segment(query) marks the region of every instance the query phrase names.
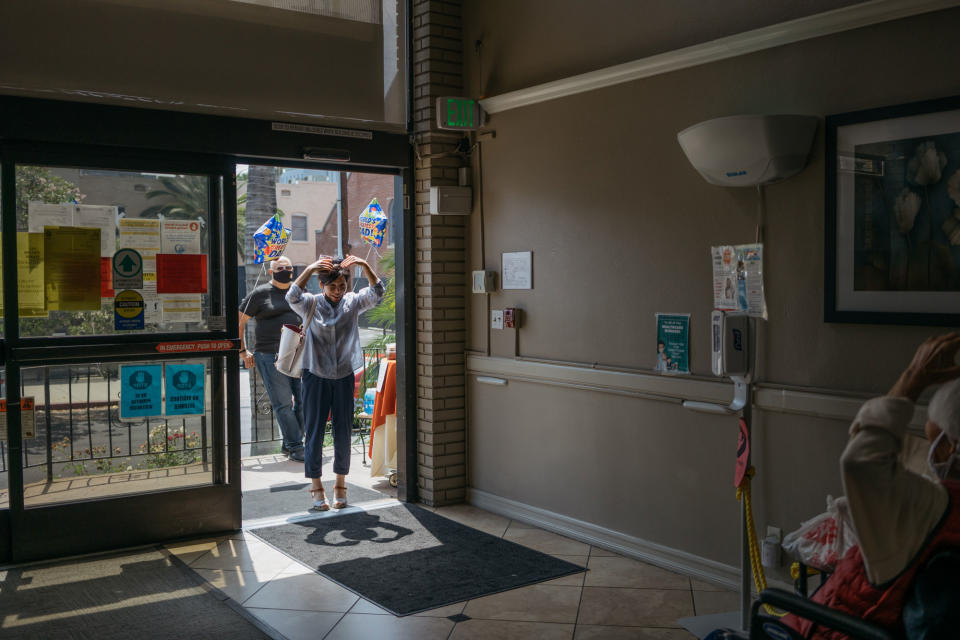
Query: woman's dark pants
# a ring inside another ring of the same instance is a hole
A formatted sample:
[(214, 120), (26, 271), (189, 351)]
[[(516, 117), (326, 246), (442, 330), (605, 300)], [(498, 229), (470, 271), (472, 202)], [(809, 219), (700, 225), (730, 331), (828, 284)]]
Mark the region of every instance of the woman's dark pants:
[(355, 379), (353, 374), (335, 380), (318, 377), (304, 370), (302, 380), (302, 393), (304, 416), (305, 443), (304, 454), (305, 461), (304, 465), (305, 477), (312, 478), (321, 477), (323, 443), (327, 418), (332, 413), (332, 428), (334, 443), (334, 461), (333, 470), (335, 474), (347, 474), (350, 468), (351, 450), (350, 444), (353, 420)]

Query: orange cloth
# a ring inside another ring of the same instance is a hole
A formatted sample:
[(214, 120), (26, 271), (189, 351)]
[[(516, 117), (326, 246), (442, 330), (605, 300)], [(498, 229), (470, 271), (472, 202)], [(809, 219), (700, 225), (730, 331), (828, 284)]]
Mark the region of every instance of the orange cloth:
[(396, 414), (396, 360), (381, 360), (381, 366), (387, 365), (387, 369), (382, 390), (376, 393), (373, 413), (371, 420), (371, 430), (368, 455), (372, 456), (373, 450), (373, 443), (377, 427), (385, 424), (387, 415)]

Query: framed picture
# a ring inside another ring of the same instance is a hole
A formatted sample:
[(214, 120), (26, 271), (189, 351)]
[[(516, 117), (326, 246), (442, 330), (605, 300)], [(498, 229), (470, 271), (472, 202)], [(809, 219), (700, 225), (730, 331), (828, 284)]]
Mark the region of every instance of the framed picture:
[(826, 118), (825, 322), (840, 322), (939, 325), (960, 325), (960, 96), (950, 98), (830, 116)]

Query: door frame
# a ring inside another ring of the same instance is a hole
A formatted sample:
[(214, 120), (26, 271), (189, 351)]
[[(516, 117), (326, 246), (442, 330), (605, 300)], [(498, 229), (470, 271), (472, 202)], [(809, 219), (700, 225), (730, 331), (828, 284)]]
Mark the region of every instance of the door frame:
[[(309, 126), (292, 132), (269, 121), (84, 103), (0, 96), (0, 182), (3, 211), (15, 210), (15, 163), (31, 163), (66, 166), (99, 166), (122, 170), (158, 170), (164, 167), (179, 173), (201, 173), (222, 179), (222, 210), (219, 189), (211, 189), (211, 220), (223, 210), (216, 234), (211, 234), (210, 261), (222, 281), (225, 331), (162, 335), (164, 341), (226, 338), (239, 346), (238, 318), (228, 310), (237, 306), (237, 271), (228, 265), (229, 248), (237, 246), (235, 164), (245, 163), (393, 174), (404, 177), (403, 215), (397, 222), (397, 285), (398, 401), (398, 464), (400, 468), (399, 500), (417, 500), (415, 295), (412, 150), (406, 135), (373, 131), (321, 129), (337, 135), (322, 135)], [(214, 475), (214, 485), (25, 509), (23, 504), (22, 451), (19, 409), (20, 365), (64, 363), (87, 357), (105, 361), (134, 358), (155, 352), (156, 335), (135, 335), (116, 337), (15, 338), (3, 341), (0, 358), (7, 368), (10, 510), (0, 510), (0, 562), (32, 560), (136, 545), (239, 529), (241, 522), (240, 481), (239, 364), (234, 351), (202, 353), (221, 363), (226, 382), (215, 394), (222, 394), (224, 411), (213, 411), (226, 423), (212, 431), (227, 436), (226, 466)], [(3, 275), (13, 286), (4, 286), (5, 335), (17, 336), (15, 215), (3, 215)], [(339, 163), (305, 160), (309, 149), (348, 155), (351, 161)], [(108, 532), (100, 523), (121, 513), (129, 516), (124, 526)], [(52, 532), (30, 540), (17, 532)], [(213, 236), (220, 240), (214, 254)]]

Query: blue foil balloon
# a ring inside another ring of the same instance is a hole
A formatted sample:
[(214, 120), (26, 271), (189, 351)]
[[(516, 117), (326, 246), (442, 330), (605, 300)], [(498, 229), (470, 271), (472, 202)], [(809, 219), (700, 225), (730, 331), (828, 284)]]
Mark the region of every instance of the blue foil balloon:
[(254, 245), (254, 264), (259, 264), (265, 261), (279, 258), (283, 253), (290, 237), (290, 230), (283, 227), (279, 214), (277, 214), (264, 223), (253, 235)]
[(379, 247), (383, 244), (388, 220), (376, 198), (373, 198), (359, 217), (359, 222), (361, 237), (362, 241), (372, 245), (375, 247)]

